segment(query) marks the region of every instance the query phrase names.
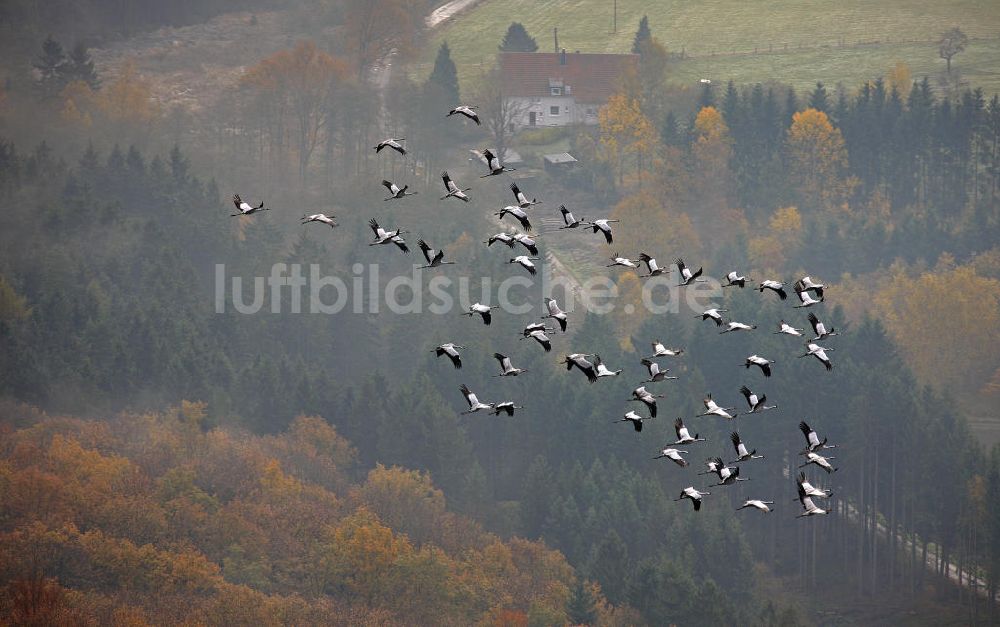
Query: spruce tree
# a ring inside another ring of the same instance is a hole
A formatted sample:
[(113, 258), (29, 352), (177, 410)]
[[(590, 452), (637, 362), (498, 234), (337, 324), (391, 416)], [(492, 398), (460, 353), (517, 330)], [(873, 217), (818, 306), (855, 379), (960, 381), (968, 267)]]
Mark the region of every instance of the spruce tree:
[(458, 105), (460, 97), (457, 69), (450, 55), (450, 49), (447, 42), (443, 42), (438, 51), (433, 70), (428, 80), (428, 85), (433, 85), (438, 96), (452, 107)]
[(589, 571), (601, 584), (602, 589), (610, 602), (617, 604), (623, 602), (627, 593), (630, 559), (629, 561), (627, 546), (616, 531), (611, 529), (601, 542), (594, 550)]
[(673, 111), (668, 111), (660, 131), (661, 139), (664, 144), (672, 146), (679, 146), (684, 139), (683, 135), (678, 127), (678, 121)]
[(94, 63), (86, 48), (82, 43), (77, 43), (70, 53), (67, 61), (64, 65), (63, 74), (65, 83), (69, 83), (75, 81), (81, 81), (85, 83), (93, 90), (99, 89), (100, 85), (100, 81), (94, 66)]
[(530, 36), (523, 25), (518, 22), (512, 22), (509, 27), (498, 49), (503, 52), (535, 52), (538, 48), (537, 42)]
[(67, 59), (65, 52), (61, 44), (50, 35), (43, 43), (41, 53), (36, 59), (33, 65), (38, 74), (37, 85), (40, 97), (44, 99), (50, 99), (59, 94), (65, 85), (63, 72)]
[(816, 87), (809, 97), (809, 107), (822, 112), (827, 112), (829, 109), (829, 98), (825, 87), (822, 82), (817, 82)]
[(703, 83), (702, 90), (699, 96), (697, 107), (698, 111), (706, 107), (715, 107), (715, 96), (712, 83)]
[(531, 463), (524, 475), (521, 501), (522, 509), (523, 532), (526, 537), (536, 537), (542, 534), (546, 517), (552, 505), (552, 497), (557, 490), (553, 490), (553, 473), (546, 460), (542, 455), (538, 455)]
[(794, 89), (789, 88), (786, 96), (785, 111), (785, 123), (790, 125), (793, 115), (798, 112), (799, 108), (798, 100)]
[(419, 105), (415, 111), (413, 124), (418, 127), (415, 134), (422, 139), (419, 143), (422, 153), (421, 158), (432, 168), (436, 169), (433, 164), (443, 159), (448, 149), (459, 136), (464, 126), (454, 118), (446, 118), (445, 113), (460, 104), (460, 94), (456, 67), (451, 57), (448, 44), (444, 41), (439, 48), (432, 72), (425, 83), (419, 87)]
[(595, 600), (591, 592), (590, 588), (583, 579), (578, 579), (577, 583), (568, 602), (566, 610), (568, 619), (572, 625), (591, 625), (596, 619), (596, 611)]
[(634, 37), (634, 40), (632, 48), (632, 53), (641, 55), (643, 43), (650, 40), (652, 37), (648, 22), (648, 18), (645, 14), (641, 19), (639, 23), (638, 29)]
[(122, 172), (125, 168), (125, 157), (118, 143), (115, 143), (113, 149), (108, 158), (106, 166), (108, 170), (117, 173)]
[(127, 166), (132, 177), (139, 176), (144, 176), (146, 169), (145, 161), (142, 155), (134, 145), (130, 145), (126, 160)]

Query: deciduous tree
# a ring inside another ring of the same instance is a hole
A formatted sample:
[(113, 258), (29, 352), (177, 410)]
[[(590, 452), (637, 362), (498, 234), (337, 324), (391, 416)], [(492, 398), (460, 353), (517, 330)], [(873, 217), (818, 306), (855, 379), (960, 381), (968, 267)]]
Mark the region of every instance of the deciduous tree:
[(388, 527), (383, 524), (373, 512), (362, 507), (339, 522), (330, 532), (326, 545), (326, 564), (333, 583), (361, 597), (372, 601), (380, 597), (388, 575), (397, 559), (412, 553), (412, 547), (406, 536), (398, 536)]
[(889, 71), (886, 76), (886, 82), (890, 89), (894, 89), (900, 94), (908, 94), (913, 83), (912, 72), (909, 66), (904, 61), (897, 61)]
[(272, 142), (279, 142), (285, 126), (284, 119), (286, 115), (293, 128), (297, 151), (300, 182), (305, 183), (310, 161), (325, 126), (330, 120), (329, 111), (338, 89), (347, 74), (347, 65), (344, 61), (318, 49), (314, 41), (299, 41), (292, 49), (279, 51), (250, 68), (241, 79), (241, 83), (261, 99), (272, 137)]
[(408, 49), (415, 43), (415, 38), (421, 25), (421, 12), (426, 4), (412, 0), (368, 0), (348, 3), (344, 21), (344, 30), (354, 54), (356, 77), (359, 81), (366, 79), (366, 72), (376, 64), (386, 59), (393, 49), (399, 50)]
[(847, 162), (847, 153), (842, 133), (831, 124), (825, 113), (811, 108), (794, 114), (787, 136), (787, 143), (792, 177), (803, 200), (814, 208), (827, 208), (842, 202), (850, 187), (849, 182), (844, 179)]
[(608, 161), (617, 169), (619, 185), (623, 185), (626, 164), (630, 159), (634, 162), (640, 187), (644, 169), (649, 166), (649, 157), (658, 140), (658, 134), (650, 121), (643, 113), (638, 99), (622, 92), (612, 96), (606, 105), (599, 110), (600, 144)]
[(892, 336), (898, 340), (899, 349), (909, 365), (921, 380), (942, 389), (972, 391), (980, 390), (1000, 364), (994, 339), (1000, 336), (1000, 280), (980, 276), (971, 266), (953, 266), (948, 259), (942, 259), (934, 270), (914, 276), (899, 268), (877, 294), (875, 304)]
[(494, 151), (502, 160), (506, 158), (506, 153), (511, 135), (516, 124), (520, 122), (526, 109), (522, 101), (518, 99), (508, 98), (504, 83), (500, 78), (500, 69), (495, 67), (481, 77), (477, 90), (475, 101), (480, 105), (478, 110), (482, 123), (492, 136)]
[(956, 26), (949, 29), (943, 33), (938, 44), (940, 58), (945, 59), (947, 66), (947, 71), (950, 75), (952, 58), (964, 51), (968, 43), (968, 38), (962, 30)]

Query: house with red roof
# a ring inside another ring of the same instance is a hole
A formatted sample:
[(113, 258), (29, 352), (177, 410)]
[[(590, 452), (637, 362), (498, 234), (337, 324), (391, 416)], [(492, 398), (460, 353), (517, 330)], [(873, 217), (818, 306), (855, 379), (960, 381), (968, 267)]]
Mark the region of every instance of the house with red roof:
[(516, 128), (543, 126), (564, 126), (574, 124), (597, 124), (597, 110), (606, 103), (612, 95), (620, 90), (622, 77), (628, 73), (637, 71), (639, 56), (634, 54), (602, 54), (568, 53), (564, 50), (558, 53), (528, 52), (500, 52), (499, 61), (505, 96), (517, 113), (514, 124)]

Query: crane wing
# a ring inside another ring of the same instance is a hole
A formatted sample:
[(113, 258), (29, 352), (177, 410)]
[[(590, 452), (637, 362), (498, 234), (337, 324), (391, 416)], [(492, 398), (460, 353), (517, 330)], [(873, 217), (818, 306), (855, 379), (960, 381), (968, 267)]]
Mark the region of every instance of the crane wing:
[(428, 244), (421, 238), (418, 242), (418, 246), (422, 252), (428, 264), (432, 263), (433, 258), (431, 254), (432, 250)]

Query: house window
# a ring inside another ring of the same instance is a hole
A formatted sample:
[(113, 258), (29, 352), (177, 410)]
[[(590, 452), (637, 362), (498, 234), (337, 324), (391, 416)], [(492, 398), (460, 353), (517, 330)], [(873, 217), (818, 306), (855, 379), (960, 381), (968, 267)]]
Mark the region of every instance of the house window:
[(552, 96), (561, 96), (562, 94), (562, 89), (563, 88), (554, 86), (550, 88), (550, 92)]
[(550, 115), (556, 116), (560, 115), (560, 107), (558, 106), (550, 106)]

